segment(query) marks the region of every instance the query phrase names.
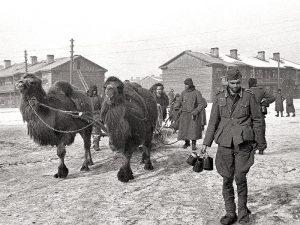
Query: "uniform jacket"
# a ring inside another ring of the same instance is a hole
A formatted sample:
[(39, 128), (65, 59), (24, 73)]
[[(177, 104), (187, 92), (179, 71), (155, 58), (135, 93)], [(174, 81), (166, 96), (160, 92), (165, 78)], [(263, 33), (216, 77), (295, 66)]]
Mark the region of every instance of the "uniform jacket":
[[(202, 97), (201, 92), (195, 89), (189, 89), (191, 90), (187, 90), (183, 91), (180, 97), (180, 101), (178, 102), (180, 109), (181, 113), (180, 118), (178, 138), (180, 140), (194, 140), (201, 139), (202, 137), (202, 132), (201, 127), (202, 123), (201, 114), (204, 108), (206, 108), (207, 104), (206, 100)], [(193, 113), (194, 115), (191, 114)]]
[(275, 101), (275, 97), (272, 95), (268, 93), (261, 87), (251, 87), (250, 89), (254, 94), (256, 101), (259, 105), (263, 105), (268, 107), (269, 105)]
[(232, 147), (232, 144), (236, 146), (244, 142), (249, 142), (254, 141), (259, 144), (265, 144), (265, 139), (263, 132), (262, 116), (259, 110), (259, 106), (255, 99), (254, 94), (251, 90), (242, 88), (239, 94), (240, 97), (237, 102), (233, 105), (233, 101), (228, 92), (227, 89), (222, 91), (218, 93), (213, 103), (211, 114), (205, 138), (203, 144), (211, 147), (213, 140), (221, 146), (226, 147)]

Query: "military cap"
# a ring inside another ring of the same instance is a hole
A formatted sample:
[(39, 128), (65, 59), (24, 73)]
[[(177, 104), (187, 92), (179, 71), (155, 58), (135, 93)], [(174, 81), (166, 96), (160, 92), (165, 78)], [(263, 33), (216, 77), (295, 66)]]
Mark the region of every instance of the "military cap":
[(242, 75), (238, 69), (229, 69), (227, 72), (227, 81), (233, 80), (237, 80), (242, 78)]
[(184, 84), (187, 85), (192, 86), (193, 84), (193, 80), (191, 78), (187, 78), (186, 80), (185, 78)]

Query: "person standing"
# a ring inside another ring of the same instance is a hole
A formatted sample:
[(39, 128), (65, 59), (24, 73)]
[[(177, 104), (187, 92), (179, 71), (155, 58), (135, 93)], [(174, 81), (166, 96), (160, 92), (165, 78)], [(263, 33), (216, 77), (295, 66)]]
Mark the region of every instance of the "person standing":
[(187, 78), (184, 82), (185, 86), (185, 89), (180, 96), (179, 107), (181, 111), (180, 117), (178, 137), (178, 140), (184, 140), (185, 144), (181, 147), (186, 148), (190, 146), (190, 140), (192, 140), (192, 150), (196, 150), (196, 140), (201, 139), (202, 137), (202, 125), (201, 114), (203, 110), (207, 107), (207, 102), (202, 96), (200, 91), (196, 90), (191, 78)]
[(92, 103), (93, 111), (93, 119), (97, 121), (93, 126), (92, 137), (92, 148), (96, 151), (100, 151), (99, 144), (101, 137), (103, 134), (100, 123), (100, 113), (101, 107), (103, 100), (98, 94), (97, 86), (92, 84), (87, 92), (87, 94), (90, 98)]
[[(215, 97), (212, 108), (209, 122), (204, 140), (201, 149), (201, 153), (206, 153), (208, 147), (210, 147), (214, 139), (218, 146), (216, 157), (216, 165), (217, 171), (223, 178), (223, 190), (222, 192), (225, 204), (226, 215), (221, 218), (220, 222), (224, 225), (229, 225), (234, 223), (238, 220), (240, 224), (245, 224), (249, 222), (249, 214), (251, 213), (247, 206), (247, 201), (248, 189), (246, 176), (254, 162), (254, 156), (253, 145), (256, 141), (259, 150), (264, 149), (266, 145), (263, 130), (262, 118), (256, 102), (254, 93), (248, 89), (241, 88), (242, 74), (237, 70), (230, 70), (226, 72), (228, 84), (226, 88), (218, 93)], [(236, 213), (235, 195), (233, 185), (234, 178), (237, 186), (238, 202), (238, 217)]]
[(286, 110), (287, 116), (285, 117), (289, 117), (290, 115), (291, 112), (293, 114), (292, 117), (295, 117), (295, 108), (293, 102), (293, 95), (290, 93), (288, 93), (286, 97)]
[[(256, 101), (259, 107), (259, 111), (260, 111), (262, 115), (263, 129), (263, 135), (265, 136), (266, 129), (265, 116), (267, 113), (267, 107), (269, 107), (269, 105), (275, 101), (275, 97), (268, 93), (261, 87), (257, 87), (257, 79), (253, 78), (249, 78), (248, 82), (249, 88), (252, 92), (253, 91)], [(264, 151), (265, 150), (259, 150), (259, 154), (263, 155)]]
[(156, 100), (156, 101), (161, 107), (162, 111), (163, 121), (166, 119), (167, 115), (167, 108), (169, 104), (169, 99), (167, 95), (164, 90), (164, 85), (160, 83), (155, 83), (150, 89), (153, 95)]
[(175, 90), (171, 89), (168, 94), (169, 102), (170, 107), (171, 105), (171, 104), (173, 101), (175, 97), (174, 91)]
[(278, 117), (279, 115), (279, 111), (281, 115), (281, 117), (283, 117), (283, 113), (284, 109), (283, 104), (284, 98), (282, 94), (281, 93), (281, 89), (278, 89), (275, 101), (275, 111), (278, 113), (274, 116)]

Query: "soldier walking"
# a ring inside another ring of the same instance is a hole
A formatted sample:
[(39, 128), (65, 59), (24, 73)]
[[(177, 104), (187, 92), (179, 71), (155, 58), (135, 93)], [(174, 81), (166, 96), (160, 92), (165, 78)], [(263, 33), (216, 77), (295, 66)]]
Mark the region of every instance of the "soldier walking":
[(201, 114), (203, 110), (207, 107), (207, 102), (202, 96), (200, 91), (196, 90), (191, 78), (187, 78), (184, 82), (185, 86), (185, 90), (181, 94), (179, 102), (179, 107), (181, 111), (179, 126), (178, 140), (184, 140), (185, 144), (181, 147), (186, 148), (190, 146), (190, 140), (192, 140), (192, 150), (196, 150), (196, 140), (201, 139), (202, 137), (202, 121)]
[[(229, 225), (234, 223), (238, 220), (242, 224), (247, 224), (249, 221), (249, 214), (251, 213), (247, 206), (248, 189), (246, 176), (254, 162), (254, 156), (253, 145), (256, 141), (259, 150), (264, 150), (266, 145), (263, 133), (263, 127), (261, 114), (258, 109), (254, 94), (251, 90), (242, 88), (241, 87), (242, 74), (237, 70), (228, 70), (227, 75), (228, 85), (225, 90), (221, 91), (216, 95), (212, 108), (209, 122), (206, 134), (201, 151), (204, 154), (211, 145), (214, 139), (218, 146), (216, 157), (216, 167), (218, 172), (223, 178), (223, 190), (222, 192), (225, 203), (226, 215), (221, 218), (220, 222), (224, 225)], [(233, 185), (234, 178), (237, 186), (238, 202), (238, 217), (236, 213), (235, 195)]]
[[(275, 97), (268, 93), (261, 87), (257, 87), (257, 79), (253, 78), (249, 78), (248, 82), (249, 88), (249, 89), (253, 91), (256, 101), (259, 107), (259, 111), (260, 111), (262, 115), (263, 131), (264, 137), (265, 135), (266, 129), (265, 116), (267, 113), (267, 107), (269, 107), (269, 105), (275, 101)], [(259, 150), (259, 154), (263, 155), (264, 151), (265, 150)]]

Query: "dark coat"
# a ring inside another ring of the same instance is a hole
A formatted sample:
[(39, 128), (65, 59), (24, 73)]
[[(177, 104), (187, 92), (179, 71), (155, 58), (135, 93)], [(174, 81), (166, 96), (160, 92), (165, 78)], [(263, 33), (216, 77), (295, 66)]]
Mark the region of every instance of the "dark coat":
[(209, 122), (205, 138), (203, 144), (210, 147), (214, 139), (219, 146), (232, 148), (232, 144), (236, 146), (242, 143), (255, 141), (259, 144), (265, 144), (266, 142), (263, 133), (262, 116), (258, 109), (258, 106), (255, 99), (254, 94), (251, 90), (247, 89), (241, 89), (241, 92), (239, 94), (239, 98), (235, 104), (233, 104), (233, 101), (229, 94), (227, 90), (222, 91), (218, 93), (213, 103)]
[(180, 97), (179, 106), (181, 111), (179, 127), (178, 140), (197, 140), (202, 138), (201, 119), (201, 114), (203, 110), (207, 107), (207, 103), (206, 101), (202, 96), (200, 91), (193, 89), (189, 89), (191, 90), (187, 90), (183, 91)]
[(289, 95), (286, 97), (286, 113), (295, 113), (295, 110), (293, 102), (293, 96)]
[(250, 90), (253, 91), (257, 104), (261, 106), (262, 105), (266, 106), (267, 107), (272, 103), (275, 101), (275, 97), (272, 95), (268, 93), (261, 87), (251, 87)]
[(277, 92), (275, 103), (275, 111), (284, 111), (283, 103), (284, 99), (283, 95), (278, 93)]

